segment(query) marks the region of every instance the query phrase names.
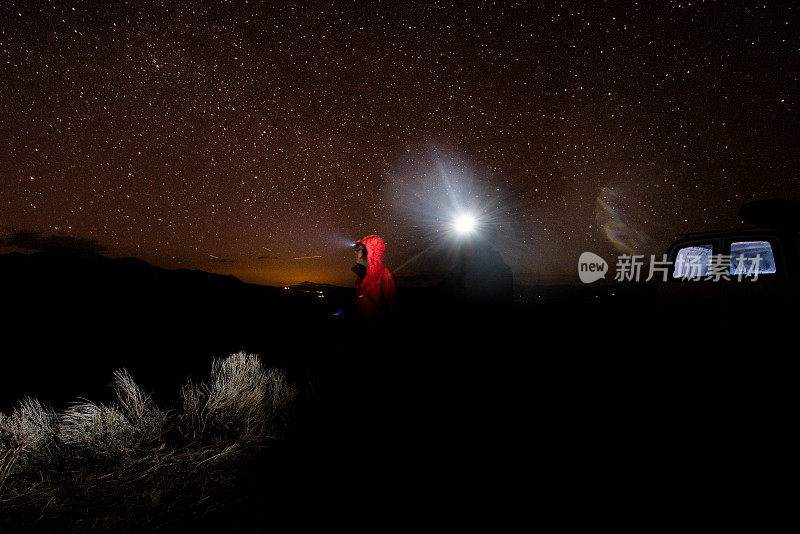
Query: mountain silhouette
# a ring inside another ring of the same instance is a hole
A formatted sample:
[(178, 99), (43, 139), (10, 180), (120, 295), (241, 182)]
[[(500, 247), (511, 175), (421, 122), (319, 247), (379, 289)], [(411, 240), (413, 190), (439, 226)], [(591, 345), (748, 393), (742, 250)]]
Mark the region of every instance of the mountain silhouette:
[(6, 313), (3, 322), (3, 350), (0, 354), (0, 406), (5, 407), (26, 394), (59, 403), (78, 397), (101, 398), (113, 370), (125, 366), (151, 390), (171, 392), (187, 374), (203, 374), (211, 358), (239, 350), (261, 351), (268, 362), (281, 366), (288, 362), (297, 333), (314, 327), (343, 305), (349, 294), (339, 293), (315, 301), (283, 292), (278, 288), (245, 283), (233, 276), (188, 269), (163, 269), (136, 258), (111, 258), (89, 251), (48, 250), (29, 254), (14, 252), (0, 256), (0, 292)]

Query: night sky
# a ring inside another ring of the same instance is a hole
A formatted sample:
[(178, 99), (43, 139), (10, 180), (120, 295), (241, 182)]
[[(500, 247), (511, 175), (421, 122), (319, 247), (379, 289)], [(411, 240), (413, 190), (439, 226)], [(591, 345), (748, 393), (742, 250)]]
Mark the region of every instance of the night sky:
[(10, 2), (0, 5), (0, 235), (7, 250), (30, 251), (69, 241), (111, 256), (135, 256), (167, 268), (185, 267), (234, 274), (246, 281), (273, 284), (311, 281), (350, 284), (352, 256), (347, 244), (373, 232), (387, 239), (387, 264), (404, 277), (436, 271), (437, 253), (416, 255), (447, 239), (447, 218), (464, 209), (500, 226), (498, 247), (520, 281), (542, 275), (576, 272), (577, 255), (588, 249), (610, 258), (620, 252), (660, 253), (675, 233), (738, 225), (736, 211), (745, 201), (772, 196), (799, 200), (800, 9), (790, 4), (738, 2), (538, 3), (487, 3), (471, 7), (462, 2), (312, 2)]

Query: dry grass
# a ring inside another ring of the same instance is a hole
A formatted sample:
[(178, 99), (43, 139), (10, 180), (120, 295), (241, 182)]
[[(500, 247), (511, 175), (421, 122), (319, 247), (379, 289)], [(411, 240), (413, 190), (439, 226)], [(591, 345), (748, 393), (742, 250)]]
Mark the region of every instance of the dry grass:
[(73, 447), (90, 456), (111, 458), (149, 451), (162, 440), (167, 419), (167, 414), (156, 407), (148, 396), (138, 387), (126, 369), (115, 371), (113, 387), (116, 394), (116, 403), (106, 406), (87, 401), (75, 403), (59, 417), (58, 437), (62, 443)]
[[(265, 370), (256, 356), (239, 353), (224, 359), (217, 359), (212, 363), (211, 380), (202, 389), (202, 398), (205, 402), (200, 409), (201, 433), (209, 430), (215, 435), (224, 436), (232, 434), (247, 437), (253, 435), (261, 435), (275, 431), (276, 415), (282, 414), (294, 400), (294, 389), (288, 386), (282, 371), (274, 369)], [(191, 403), (184, 398), (184, 405)]]
[(231, 470), (256, 450), (280, 437), (295, 397), (295, 389), (288, 384), (282, 371), (264, 368), (258, 356), (239, 353), (213, 361), (209, 381), (199, 384), (188, 382), (180, 391), (181, 406), (173, 411), (160, 410), (124, 369), (114, 373), (115, 402), (106, 405), (85, 401), (75, 403), (59, 415), (35, 399), (26, 398), (8, 415), (0, 414), (0, 526), (5, 519), (19, 521), (33, 519), (43, 524), (53, 525), (78, 509), (104, 519), (99, 523), (95, 520), (89, 530), (124, 530), (128, 520), (141, 527), (143, 522), (169, 520), (170, 508), (161, 506), (166, 502), (178, 503), (195, 515), (199, 512), (198, 502), (209, 499), (209, 493), (230, 484)]

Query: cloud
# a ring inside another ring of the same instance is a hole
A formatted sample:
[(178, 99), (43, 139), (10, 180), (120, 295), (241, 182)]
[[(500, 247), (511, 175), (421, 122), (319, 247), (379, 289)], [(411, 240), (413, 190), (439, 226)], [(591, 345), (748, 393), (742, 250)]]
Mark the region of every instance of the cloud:
[(40, 232), (27, 230), (13, 232), (8, 238), (0, 238), (0, 247), (13, 247), (31, 250), (44, 251), (74, 251), (88, 253), (99, 253), (107, 249), (98, 243), (96, 239), (58, 235), (47, 235), (43, 236)]

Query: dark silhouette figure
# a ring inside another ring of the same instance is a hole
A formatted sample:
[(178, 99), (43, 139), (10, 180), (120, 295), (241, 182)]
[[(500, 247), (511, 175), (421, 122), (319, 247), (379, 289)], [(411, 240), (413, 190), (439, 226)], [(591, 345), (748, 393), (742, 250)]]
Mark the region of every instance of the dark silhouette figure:
[(485, 236), (480, 236), (461, 244), (457, 254), (455, 266), (447, 275), (442, 285), (446, 296), (455, 305), (471, 311), (478, 309), (492, 310), (510, 306), (513, 301), (513, 276), (511, 270), (494, 247), (493, 243), (496, 233), (490, 232)]

